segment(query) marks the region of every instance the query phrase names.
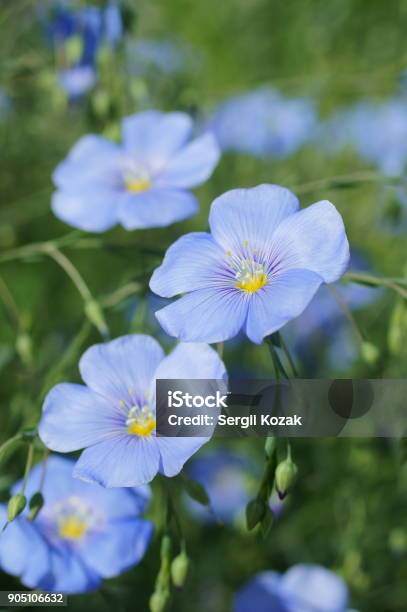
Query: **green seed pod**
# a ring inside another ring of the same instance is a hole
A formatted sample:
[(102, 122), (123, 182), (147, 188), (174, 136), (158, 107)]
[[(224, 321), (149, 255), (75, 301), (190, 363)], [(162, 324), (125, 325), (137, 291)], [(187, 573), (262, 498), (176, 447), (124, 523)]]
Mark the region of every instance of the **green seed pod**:
[(17, 336), (15, 348), (22, 362), (26, 365), (32, 364), (33, 357), (32, 348), (32, 341), (30, 336), (26, 332), (22, 332)]
[(276, 448), (276, 439), (274, 436), (270, 436), (266, 438), (266, 440), (264, 449), (266, 456), (266, 457), (270, 459), (274, 453)]
[(369, 365), (374, 365), (377, 361), (380, 355), (379, 349), (373, 344), (369, 342), (363, 342), (361, 346), (361, 355), (363, 360)]
[(171, 564), (171, 575), (173, 583), (176, 587), (183, 587), (187, 576), (189, 564), (189, 560), (184, 549), (178, 556), (174, 558)]
[(43, 496), (40, 492), (36, 492), (31, 498), (29, 502), (29, 508), (30, 510), (29, 515), (29, 519), (31, 520), (35, 520), (35, 519), (44, 505), (44, 500)]
[(153, 593), (150, 599), (149, 604), (150, 612), (163, 612), (165, 609), (169, 593), (166, 591), (158, 590)]
[(8, 506), (8, 521), (11, 522), (22, 512), (26, 506), (27, 501), (26, 497), (22, 494), (16, 494), (9, 499)]
[(287, 457), (284, 461), (279, 463), (276, 469), (275, 475), (275, 479), (276, 487), (280, 499), (283, 499), (287, 494), (289, 490), (292, 486), (296, 478), (297, 472), (297, 468), (293, 461), (292, 461), (291, 457)]

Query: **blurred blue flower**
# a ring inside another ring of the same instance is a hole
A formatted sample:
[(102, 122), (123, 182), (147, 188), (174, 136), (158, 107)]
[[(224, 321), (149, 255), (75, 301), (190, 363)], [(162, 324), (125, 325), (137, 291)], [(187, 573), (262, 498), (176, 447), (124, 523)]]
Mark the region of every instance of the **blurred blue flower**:
[(341, 215), (330, 202), (322, 201), (300, 211), (298, 199), (287, 189), (274, 185), (263, 185), (250, 189), (238, 189), (227, 192), (213, 202), (209, 218), (211, 233), (192, 233), (178, 239), (168, 250), (162, 264), (154, 273), (150, 282), (150, 288), (161, 297), (171, 297), (181, 294), (187, 294), (155, 314), (166, 333), (186, 341), (220, 342), (234, 337), (242, 328), (253, 342), (260, 343), (264, 337), (278, 330), (290, 320), (302, 313), (322, 283), (331, 283), (339, 279), (348, 265), (349, 248)]
[(85, 6), (75, 10), (67, 2), (58, 2), (55, 7), (53, 17), (47, 25), (48, 34), (55, 46), (58, 71), (58, 79), (61, 86), (70, 98), (74, 99), (81, 96), (94, 86), (97, 79), (96, 63), (98, 49), (105, 43), (113, 47), (119, 42), (123, 34), (123, 29), (120, 10), (118, 3), (112, 0), (103, 8), (92, 6)]
[(192, 131), (192, 120), (188, 115), (180, 112), (166, 113), (147, 111), (125, 118), (122, 123), (123, 143), (119, 145), (96, 135), (85, 135), (75, 144), (65, 160), (58, 165), (53, 175), (54, 182), (58, 189), (53, 195), (52, 208), (56, 216), (66, 223), (86, 231), (103, 232), (120, 223), (128, 230), (139, 228), (162, 227), (189, 217), (198, 211), (198, 203), (194, 195), (187, 190), (201, 184), (210, 176), (218, 162), (220, 154), (214, 136), (207, 134), (188, 142)]
[[(287, 337), (305, 370), (308, 375), (315, 375), (322, 363), (328, 367), (343, 371), (350, 367), (359, 354), (358, 339), (353, 328), (346, 315), (346, 310), (355, 311), (365, 308), (379, 299), (383, 293), (380, 289), (366, 286), (355, 283), (337, 283), (331, 287), (321, 286), (316, 294), (301, 316), (287, 325)], [(368, 272), (370, 268), (362, 254), (356, 251), (351, 253), (349, 270)]]
[(217, 353), (210, 346), (199, 344), (179, 344), (167, 358), (155, 338), (144, 335), (123, 336), (108, 343), (91, 346), (80, 359), (79, 369), (86, 386), (66, 383), (55, 386), (46, 397), (39, 429), (40, 438), (50, 449), (65, 453), (85, 448), (75, 467), (73, 475), (86, 481), (95, 482), (107, 487), (122, 487), (137, 486), (151, 481), (158, 472), (170, 477), (179, 473), (187, 459), (207, 441), (207, 437), (161, 437), (156, 435), (155, 379), (223, 379), (226, 375), (225, 368)]
[(253, 91), (231, 98), (220, 105), (208, 123), (206, 128), (214, 132), (222, 150), (247, 153), (260, 157), (273, 156), (279, 158), (283, 158), (292, 154), (313, 137), (316, 127), (316, 116), (313, 104), (310, 100), (301, 98), (297, 99), (286, 98), (278, 92), (268, 87), (262, 87)]
[[(149, 486), (132, 489), (107, 490), (94, 484), (86, 484), (72, 477), (73, 461), (56, 456), (50, 456), (46, 466), (38, 463), (29, 474), (26, 494), (29, 498), (40, 489), (43, 473), (45, 477), (42, 492), (46, 503), (34, 521), (29, 520), (26, 513), (16, 518), (0, 536), (0, 565), (3, 570), (20, 578), (21, 582), (27, 587), (67, 593), (78, 593), (93, 590), (99, 587), (102, 579), (116, 576), (132, 567), (143, 558), (152, 534), (152, 524), (139, 516), (145, 509), (150, 497)], [(7, 523), (7, 507), (0, 504), (0, 529)], [(13, 488), (13, 494), (20, 492), (22, 483), (18, 482)]]
[(292, 567), (284, 574), (268, 571), (257, 574), (251, 581), (238, 592), (235, 598), (234, 612), (343, 612), (347, 611), (348, 589), (343, 580), (334, 573), (318, 565), (310, 565), (300, 564)]
[[(192, 460), (188, 466), (188, 474), (204, 487), (209, 496), (211, 504), (209, 509), (188, 497), (187, 505), (192, 514), (205, 522), (214, 522), (218, 519), (225, 523), (232, 524), (243, 518), (246, 506), (250, 499), (254, 496), (256, 487), (260, 475), (257, 466), (248, 458), (236, 453), (223, 449), (213, 451)], [(283, 504), (272, 495), (270, 503), (270, 507), (276, 515), (280, 514)]]
[(362, 158), (376, 165), (383, 174), (391, 176), (397, 176), (403, 173), (406, 167), (407, 157), (407, 99), (403, 97), (396, 97), (381, 103), (376, 103), (369, 101), (360, 102), (352, 107), (338, 111), (334, 116), (326, 122), (321, 133), (327, 148), (335, 152), (345, 147), (354, 148)]
[(138, 39), (129, 41), (127, 52), (129, 68), (132, 74), (139, 76), (143, 76), (148, 73), (150, 69), (157, 70), (164, 74), (171, 75), (179, 72), (183, 69), (186, 59), (185, 54), (180, 46), (171, 41), (163, 40)]
[(188, 498), (188, 507), (195, 516), (207, 522), (213, 522), (219, 519), (226, 523), (232, 523), (242, 515), (251, 496), (256, 472), (255, 466), (246, 458), (226, 450), (218, 450), (194, 459), (188, 466), (188, 474), (203, 486), (208, 494), (211, 502), (211, 511), (199, 504)]

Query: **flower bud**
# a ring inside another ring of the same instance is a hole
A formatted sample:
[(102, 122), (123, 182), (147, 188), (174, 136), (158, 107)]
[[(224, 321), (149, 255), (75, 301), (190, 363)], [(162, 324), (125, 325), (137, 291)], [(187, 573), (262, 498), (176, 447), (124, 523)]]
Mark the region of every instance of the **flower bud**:
[(30, 365), (32, 362), (32, 342), (30, 336), (26, 332), (22, 332), (17, 336), (16, 343), (16, 350), (22, 362), (26, 365)]
[(361, 354), (362, 358), (366, 363), (370, 365), (374, 365), (377, 361), (380, 355), (379, 349), (373, 344), (369, 342), (363, 342), (361, 346)]
[(31, 498), (29, 502), (29, 508), (30, 510), (29, 515), (29, 519), (31, 520), (35, 520), (35, 519), (44, 505), (44, 500), (43, 496), (40, 492), (36, 492)]
[(266, 439), (264, 450), (267, 458), (270, 459), (274, 453), (276, 448), (276, 438), (273, 436), (268, 436)]
[(167, 602), (168, 596), (168, 591), (157, 590), (153, 593), (150, 599), (149, 604), (150, 612), (163, 612), (165, 608)]
[(293, 484), (296, 478), (297, 472), (297, 468), (289, 455), (284, 461), (279, 463), (276, 469), (275, 475), (275, 479), (276, 487), (280, 499), (284, 498)]
[(23, 511), (26, 505), (27, 501), (26, 497), (22, 494), (16, 494), (9, 499), (8, 506), (8, 521), (11, 522)]
[(176, 587), (182, 587), (185, 583), (186, 577), (188, 572), (189, 562), (188, 556), (187, 556), (185, 551), (183, 550), (178, 556), (174, 558), (171, 564), (171, 575), (173, 583)]

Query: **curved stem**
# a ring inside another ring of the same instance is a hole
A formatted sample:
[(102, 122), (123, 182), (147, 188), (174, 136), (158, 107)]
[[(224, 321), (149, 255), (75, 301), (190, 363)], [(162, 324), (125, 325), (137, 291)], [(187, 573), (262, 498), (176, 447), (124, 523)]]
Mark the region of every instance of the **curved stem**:
[(92, 295), (85, 281), (73, 264), (55, 245), (51, 244), (44, 249), (44, 252), (50, 256), (67, 274), (69, 276), (81, 295), (83, 299), (87, 302), (93, 299)]
[(379, 182), (383, 183), (398, 184), (402, 180), (398, 178), (388, 177), (369, 171), (362, 171), (358, 172), (330, 177), (313, 181), (292, 187), (294, 192), (300, 195), (303, 195), (317, 191), (328, 189), (341, 189), (355, 187), (359, 186), (364, 183)]

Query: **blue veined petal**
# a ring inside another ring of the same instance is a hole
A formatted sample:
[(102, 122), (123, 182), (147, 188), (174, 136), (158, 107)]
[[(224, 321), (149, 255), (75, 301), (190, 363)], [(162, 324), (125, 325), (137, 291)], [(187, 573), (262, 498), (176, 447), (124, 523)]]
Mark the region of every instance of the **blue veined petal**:
[[(0, 537), (0, 567), (5, 571), (12, 575), (20, 577), (21, 581), (28, 587), (33, 588), (45, 582), (49, 583), (51, 569), (49, 553), (45, 542), (35, 526), (24, 517), (20, 516), (7, 526), (6, 530), (1, 532)], [(7, 521), (7, 510), (5, 505), (0, 505), (0, 528), (2, 530)]]
[(105, 532), (96, 533), (85, 540), (78, 548), (78, 555), (88, 567), (104, 578), (110, 578), (114, 577), (138, 563), (144, 556), (150, 542), (153, 530), (153, 526), (150, 521), (134, 518), (107, 523)]
[(291, 269), (307, 269), (321, 276), (326, 283), (335, 282), (345, 271), (349, 262), (349, 246), (342, 218), (334, 205), (327, 201), (320, 201), (299, 212), (296, 215), (283, 220), (274, 233), (270, 250), (269, 261), (278, 261), (279, 272)]
[(303, 270), (289, 270), (272, 278), (266, 286), (251, 296), (246, 325), (246, 333), (253, 342), (261, 343), (264, 337), (278, 330), (291, 319), (301, 314), (316, 292), (323, 279), (312, 271)]
[[(67, 495), (71, 491), (75, 484), (72, 474), (75, 461), (66, 457), (51, 454), (48, 458), (46, 465), (46, 477), (43, 483), (42, 490), (47, 503), (51, 503)], [(29, 473), (26, 484), (26, 496), (29, 498), (40, 489), (40, 484), (42, 481), (44, 470), (44, 465), (42, 462), (35, 465)], [(15, 483), (11, 489), (12, 494), (20, 493), (23, 483), (23, 478)]]
[(130, 230), (157, 227), (163, 227), (190, 217), (197, 213), (199, 209), (198, 202), (194, 195), (188, 192), (174, 189), (161, 189), (153, 187), (153, 188), (137, 194), (129, 193), (121, 195), (118, 211), (118, 217), (120, 222), (124, 228)]
[(157, 441), (160, 453), (160, 461), (159, 472), (168, 477), (172, 477), (178, 474), (182, 469), (187, 460), (195, 453), (211, 438), (207, 437), (177, 437), (157, 437)]
[(150, 281), (150, 290), (163, 297), (172, 297), (179, 294), (206, 287), (210, 285), (218, 285), (222, 283), (222, 279), (226, 273), (222, 264), (225, 258), (225, 253), (213, 239), (210, 234), (201, 232), (194, 232), (181, 237), (170, 246), (166, 253), (162, 264), (154, 272)]
[(196, 343), (179, 343), (169, 355), (164, 358), (158, 367), (155, 375), (157, 379), (211, 379), (222, 380), (226, 375), (226, 370), (223, 362), (216, 351), (211, 347), (206, 344)]
[(169, 162), (162, 172), (156, 177), (155, 184), (160, 187), (177, 189), (184, 188), (191, 188), (199, 185), (210, 177), (220, 158), (220, 150), (213, 135), (206, 134), (193, 141), (178, 152)]
[(210, 288), (194, 291), (184, 296), (173, 303), (156, 312), (156, 316), (160, 324), (168, 334), (187, 342), (205, 342), (210, 343), (224, 341), (236, 335), (244, 325), (248, 309), (248, 302), (239, 290)]
[(106, 399), (84, 386), (66, 383), (62, 383), (54, 387), (47, 396), (44, 403), (43, 412), (39, 427), (39, 434), (46, 447), (61, 452), (71, 452), (113, 437), (124, 430), (125, 419), (117, 404), (109, 403)]
[(62, 592), (68, 594), (82, 593), (96, 590), (100, 585), (101, 581), (101, 577), (84, 563), (77, 554), (67, 547), (51, 547), (50, 552), (51, 564), (54, 581), (52, 587), (48, 589), (52, 592)]
[(124, 147), (138, 158), (145, 160), (154, 173), (161, 170), (170, 158), (187, 142), (192, 130), (192, 120), (187, 114), (179, 112), (169, 113), (163, 113), (156, 111), (148, 111), (136, 114), (123, 120), (122, 126)]
[[(279, 596), (279, 589), (281, 577), (277, 572), (267, 571), (256, 575), (253, 579), (238, 592), (235, 598), (234, 612), (292, 612), (286, 606), (283, 599)], [(302, 612), (306, 612), (304, 609)]]
[(322, 567), (315, 565), (305, 565), (300, 564), (292, 567), (281, 578), (280, 592), (285, 601), (290, 612), (343, 612), (347, 609), (348, 591), (346, 586), (343, 580), (332, 572)]
[(136, 487), (150, 482), (158, 472), (160, 455), (155, 435), (143, 437), (124, 435), (122, 437), (97, 444), (84, 450), (75, 467), (73, 475), (87, 482), (94, 482), (106, 487)]
[[(132, 488), (113, 488), (107, 489), (97, 484), (91, 484), (72, 477), (73, 487), (73, 494), (84, 499), (88, 499), (90, 504), (94, 505), (110, 520), (122, 520), (133, 519), (145, 511), (150, 500), (151, 494), (151, 489), (147, 484)], [(74, 465), (71, 465), (71, 478)]]
[(71, 189), (74, 184), (82, 184), (98, 181), (105, 185), (111, 173), (115, 174), (117, 171), (120, 153), (118, 145), (100, 136), (90, 134), (82, 137), (78, 141), (71, 149), (67, 157), (61, 162), (57, 166), (52, 176), (54, 184), (58, 187)]
[(234, 253), (242, 253), (247, 247), (251, 251), (256, 250), (260, 255), (267, 250), (272, 234), (280, 223), (298, 211), (299, 203), (295, 195), (287, 189), (276, 185), (262, 185), (249, 189), (237, 189), (229, 191), (214, 200), (209, 217), (209, 223), (214, 240), (225, 249)]
[(141, 402), (145, 401), (152, 380), (158, 365), (164, 356), (164, 351), (155, 339), (147, 335), (137, 334), (121, 337), (109, 342), (95, 345), (89, 348), (82, 357), (79, 364), (80, 372), (83, 380), (90, 388), (115, 402), (123, 400), (130, 406), (134, 404), (134, 400)]
[(55, 192), (52, 197), (52, 209), (55, 215), (62, 221), (74, 227), (84, 231), (95, 232), (103, 232), (112, 228), (118, 223), (118, 208), (119, 194), (115, 191), (96, 188), (92, 189), (87, 187), (80, 194), (80, 191), (73, 192), (69, 190), (60, 190)]

